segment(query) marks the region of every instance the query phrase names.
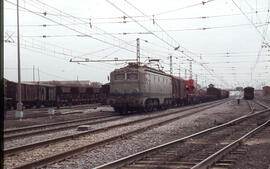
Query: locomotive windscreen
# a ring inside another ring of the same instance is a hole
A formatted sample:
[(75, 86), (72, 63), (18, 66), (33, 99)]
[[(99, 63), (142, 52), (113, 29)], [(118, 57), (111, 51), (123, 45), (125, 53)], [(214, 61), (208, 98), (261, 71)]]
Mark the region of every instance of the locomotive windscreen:
[(124, 80), (125, 78), (125, 74), (123, 73), (116, 73), (115, 76), (115, 80)]
[(138, 73), (137, 73), (131, 72), (133, 73), (127, 73), (127, 79), (130, 80), (137, 80), (138, 78)]

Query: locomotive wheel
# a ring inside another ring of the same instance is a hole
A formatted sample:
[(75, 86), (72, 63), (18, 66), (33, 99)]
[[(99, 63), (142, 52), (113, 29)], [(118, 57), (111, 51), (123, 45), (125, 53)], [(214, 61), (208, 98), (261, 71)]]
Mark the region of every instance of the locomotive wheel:
[(146, 101), (146, 103), (144, 109), (145, 112), (149, 112), (153, 111), (153, 105), (151, 100), (150, 100)]
[(114, 111), (118, 113), (122, 114), (122, 110), (123, 109), (119, 108), (114, 107)]
[(126, 106), (125, 105), (123, 109), (122, 107), (122, 114), (128, 114), (128, 110)]
[(128, 110), (127, 112), (127, 108), (114, 108), (114, 111), (118, 113), (124, 115), (122, 114), (127, 114)]

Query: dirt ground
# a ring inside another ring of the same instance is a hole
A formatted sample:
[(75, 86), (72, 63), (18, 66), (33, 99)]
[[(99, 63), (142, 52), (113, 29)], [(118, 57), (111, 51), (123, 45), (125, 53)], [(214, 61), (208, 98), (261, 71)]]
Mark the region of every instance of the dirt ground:
[(247, 146), (248, 152), (243, 155), (240, 158), (233, 167), (233, 168), (238, 169), (270, 169), (270, 126), (267, 127), (267, 128), (250, 139), (249, 139), (245, 142), (245, 146)]
[[(16, 119), (8, 119), (4, 120), (4, 127), (5, 129), (10, 128), (24, 127), (34, 125), (53, 123), (71, 120), (87, 118), (93, 117), (99, 115), (105, 115), (114, 112), (112, 108), (108, 106), (100, 106), (96, 107), (90, 106), (89, 107), (75, 108), (77, 109), (72, 108), (68, 109), (55, 109), (55, 115), (54, 115), (50, 117), (47, 111), (43, 110), (44, 111), (33, 110), (29, 110), (25, 111), (25, 116), (27, 116), (27, 114), (32, 114), (37, 113), (37, 115), (32, 117), (23, 118), (22, 120)], [(15, 112), (16, 111), (9, 111), (8, 114), (10, 116), (14, 116)], [(41, 117), (39, 116), (40, 114), (45, 116)]]

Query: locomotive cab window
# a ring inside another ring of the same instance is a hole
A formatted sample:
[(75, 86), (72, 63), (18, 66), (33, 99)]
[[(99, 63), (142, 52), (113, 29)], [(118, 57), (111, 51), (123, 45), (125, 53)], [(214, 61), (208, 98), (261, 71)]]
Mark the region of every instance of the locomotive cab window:
[(124, 80), (125, 78), (125, 74), (123, 73), (116, 73), (115, 76), (115, 80)]
[(127, 79), (130, 80), (138, 80), (138, 73), (127, 73)]

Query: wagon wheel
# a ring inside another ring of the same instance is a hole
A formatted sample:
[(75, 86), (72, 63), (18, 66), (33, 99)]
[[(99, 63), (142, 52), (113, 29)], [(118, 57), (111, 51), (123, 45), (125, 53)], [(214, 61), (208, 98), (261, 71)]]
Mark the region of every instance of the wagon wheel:
[(153, 111), (153, 104), (151, 100), (147, 100), (145, 104), (144, 110), (145, 112), (149, 112)]
[(122, 114), (122, 110), (123, 109), (119, 108), (114, 107), (114, 111), (118, 113)]

